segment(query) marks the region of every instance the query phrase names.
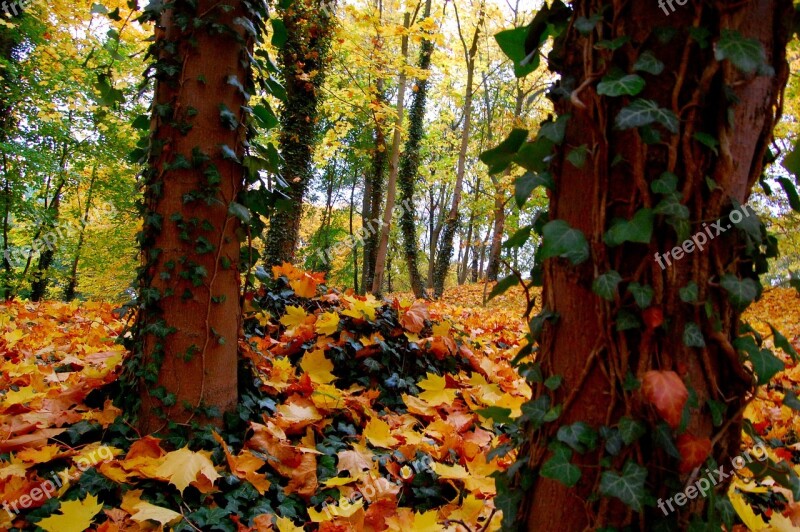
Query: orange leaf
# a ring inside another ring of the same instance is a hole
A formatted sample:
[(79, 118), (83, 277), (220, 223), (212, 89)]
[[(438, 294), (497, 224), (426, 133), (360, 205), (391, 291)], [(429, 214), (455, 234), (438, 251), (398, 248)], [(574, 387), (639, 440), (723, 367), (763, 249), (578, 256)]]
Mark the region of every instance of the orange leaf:
[(642, 390), (647, 401), (654, 405), (658, 412), (672, 428), (677, 428), (680, 424), (683, 408), (688, 398), (688, 391), (684, 383), (674, 371), (648, 371), (644, 376), (642, 384)]
[(677, 442), (677, 446), (682, 458), (679, 469), (681, 473), (687, 473), (703, 464), (711, 452), (712, 444), (710, 439), (706, 438), (697, 438), (687, 433), (679, 436)]
[(419, 333), (425, 328), (425, 321), (430, 319), (430, 315), (426, 305), (423, 301), (416, 301), (409, 309), (405, 311), (400, 319), (401, 325), (408, 331), (415, 334)]

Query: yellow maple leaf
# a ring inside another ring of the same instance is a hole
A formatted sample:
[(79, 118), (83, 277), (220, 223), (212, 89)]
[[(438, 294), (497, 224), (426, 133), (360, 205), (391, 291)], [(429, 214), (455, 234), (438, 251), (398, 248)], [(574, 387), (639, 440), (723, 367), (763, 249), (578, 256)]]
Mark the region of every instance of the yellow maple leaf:
[(12, 390), (8, 391), (3, 398), (3, 404), (6, 406), (19, 405), (28, 403), (34, 399), (43, 396), (44, 394), (36, 392), (31, 386), (25, 386), (16, 391)]
[(290, 329), (305, 323), (308, 315), (304, 309), (300, 307), (291, 305), (285, 307), (286, 313), (280, 320), (281, 324)]
[(441, 336), (446, 337), (450, 335), (451, 325), (449, 322), (445, 321), (433, 325), (432, 328), (433, 336)]
[(446, 378), (427, 372), (427, 378), (419, 382), (418, 386), (425, 391), (419, 394), (419, 398), (432, 406), (451, 403), (455, 400), (456, 390), (446, 389)]
[(381, 304), (371, 294), (367, 296), (365, 301), (352, 296), (344, 296), (343, 298), (348, 304), (349, 308), (341, 313), (344, 315), (357, 319), (366, 319), (373, 322), (376, 318), (376, 310)]
[(300, 367), (308, 374), (312, 382), (319, 384), (329, 384), (337, 378), (331, 372), (334, 368), (333, 363), (326, 358), (323, 350), (318, 349), (305, 353), (300, 363)]
[(339, 315), (335, 312), (326, 312), (318, 316), (316, 323), (316, 332), (328, 336), (333, 335), (338, 329), (340, 321)]
[(276, 521), (276, 525), (279, 532), (304, 532), (303, 528), (296, 526), (291, 519), (283, 517), (277, 517)]
[(398, 440), (392, 436), (390, 426), (384, 421), (378, 418), (372, 418), (367, 424), (363, 433), (366, 438), (373, 446), (391, 449), (398, 444)]
[(130, 490), (123, 496), (123, 500), (120, 507), (124, 510), (131, 514), (131, 519), (137, 522), (151, 521), (155, 521), (161, 524), (162, 526), (170, 524), (182, 518), (181, 514), (170, 509), (158, 506), (141, 499), (142, 490)]
[(61, 502), (59, 509), (61, 513), (52, 515), (38, 522), (37, 525), (47, 532), (82, 532), (90, 527), (94, 518), (103, 509), (103, 504), (98, 502), (96, 495), (88, 495), (83, 501), (79, 500), (65, 501)]
[(463, 480), (468, 478), (469, 474), (463, 466), (457, 464), (453, 466), (450, 466), (436, 462), (431, 465), (431, 467), (441, 479)]
[(441, 532), (446, 529), (438, 523), (438, 513), (435, 509), (424, 513), (414, 513), (414, 518), (411, 529), (415, 532)]
[(166, 455), (163, 462), (156, 471), (156, 475), (167, 480), (178, 488), (182, 495), (187, 486), (198, 479), (198, 475), (202, 474), (212, 483), (220, 477), (209, 457), (211, 453), (206, 451), (194, 452), (185, 447), (175, 451), (171, 452)]

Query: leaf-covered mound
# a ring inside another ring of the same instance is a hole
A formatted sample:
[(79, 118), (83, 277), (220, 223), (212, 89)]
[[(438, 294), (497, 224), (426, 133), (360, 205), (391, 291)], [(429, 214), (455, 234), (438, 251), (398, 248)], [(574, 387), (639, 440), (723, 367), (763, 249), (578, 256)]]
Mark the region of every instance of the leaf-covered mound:
[[(123, 353), (113, 342), (122, 325), (107, 307), (12, 303), (5, 308), (4, 332), (6, 393), (2, 419), (7, 441), (29, 434), (34, 435), (0, 455), (0, 495), (6, 501), (30, 502), (19, 514), (0, 512), (0, 527), (53, 530), (139, 530), (161, 525), (174, 530), (464, 530), (497, 530), (501, 517), (492, 504), (496, 486), (491, 474), (508, 466), (509, 459), (489, 458), (489, 451), (506, 440), (485, 415), (518, 415), (531, 390), (509, 365), (524, 335), (523, 322), (492, 323), (493, 310), (481, 317), (435, 303), (435, 321), (425, 303), (399, 300), (388, 302), (325, 289), (322, 278), (287, 266), (275, 270), (275, 279), (247, 299), (246, 335), (242, 339), (241, 401), (237, 412), (226, 417), (226, 428), (218, 434), (208, 427), (175, 428), (167, 438), (140, 437), (111, 406)], [(18, 331), (24, 319), (35, 321), (43, 328), (40, 334), (22, 335)], [(33, 491), (52, 478), (64, 480), (46, 496)], [(13, 419), (23, 411), (31, 421), (29, 431)], [(50, 396), (62, 398), (58, 414), (46, 400)]]

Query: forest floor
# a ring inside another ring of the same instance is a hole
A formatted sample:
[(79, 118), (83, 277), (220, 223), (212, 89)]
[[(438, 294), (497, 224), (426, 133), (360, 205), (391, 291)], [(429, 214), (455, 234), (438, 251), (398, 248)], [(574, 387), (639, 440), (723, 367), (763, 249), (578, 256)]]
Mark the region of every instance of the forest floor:
[[(395, 293), (389, 303), (318, 288), (321, 278), (290, 267), (276, 269), (276, 285), (248, 299), (246, 335), (239, 343), (252, 376), (241, 387), (241, 405), (222, 432), (205, 426), (189, 438), (179, 434), (163, 439), (141, 437), (119, 417), (120, 411), (113, 403), (125, 350), (114, 342), (124, 325), (111, 305), (13, 302), (0, 307), (0, 441), (0, 530), (41, 528), (53, 532), (144, 530), (160, 525), (177, 530), (286, 531), (309, 530), (344, 531), (410, 530), (417, 532), (498, 530), (502, 513), (493, 505), (496, 491), (493, 473), (510, 467), (515, 455), (491, 452), (508, 441), (508, 428), (519, 415), (532, 390), (509, 364), (524, 343), (527, 325), (520, 317), (526, 303), (521, 290), (513, 290), (482, 307), (484, 285), (469, 285), (451, 289), (441, 301), (425, 304)], [(761, 436), (771, 442), (770, 456), (787, 461), (800, 474), (800, 419), (783, 402), (786, 391), (800, 389), (800, 368), (786, 358), (787, 368), (762, 389), (745, 414)], [(737, 478), (731, 492), (736, 511), (749, 528), (782, 530), (800, 526), (800, 508), (791, 491), (778, 486), (757, 486)], [(792, 290), (769, 290), (746, 316), (760, 333), (770, 335), (769, 322), (800, 348), (800, 297)]]

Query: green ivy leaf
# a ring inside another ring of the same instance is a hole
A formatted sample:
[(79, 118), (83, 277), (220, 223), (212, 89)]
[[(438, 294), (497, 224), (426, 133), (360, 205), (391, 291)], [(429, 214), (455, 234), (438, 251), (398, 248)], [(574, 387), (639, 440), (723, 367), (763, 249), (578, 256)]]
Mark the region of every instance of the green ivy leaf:
[(504, 293), (511, 288), (517, 285), (519, 282), (518, 278), (514, 275), (509, 275), (498, 282), (494, 287), (489, 295), (488, 299), (490, 300)]
[(277, 48), (282, 48), (288, 40), (288, 31), (282, 19), (274, 18), (270, 20), (273, 31), (271, 42), (272, 45)]
[(489, 174), (495, 174), (504, 171), (513, 161), (518, 152), (527, 139), (528, 135), (528, 131), (523, 129), (514, 129), (504, 141), (494, 148), (486, 151), (481, 154), (479, 159), (489, 167)]
[(500, 424), (510, 424), (514, 422), (513, 418), (511, 417), (512, 411), (511, 409), (496, 406), (492, 406), (487, 408), (477, 410), (477, 413), (485, 418), (490, 419), (495, 423)]
[(766, 384), (776, 374), (785, 369), (785, 364), (768, 349), (762, 349), (750, 353), (750, 361), (752, 362), (754, 371), (758, 379), (758, 385)]
[(543, 229), (543, 241), (539, 251), (541, 260), (556, 257), (568, 259), (574, 265), (578, 265), (586, 261), (589, 257), (589, 245), (583, 233), (576, 229), (571, 228), (567, 222), (563, 220), (554, 220), (547, 223)]
[(588, 147), (584, 144), (577, 148), (572, 149), (567, 156), (567, 161), (571, 163), (575, 168), (581, 169), (585, 166), (586, 160), (589, 153)]
[(756, 282), (752, 279), (748, 278), (740, 280), (735, 276), (731, 274), (727, 274), (721, 280), (721, 285), (728, 293), (729, 298), (732, 304), (741, 311), (754, 301), (758, 294), (758, 288)]
[(638, 512), (642, 511), (644, 502), (647, 496), (647, 491), (645, 487), (645, 483), (647, 476), (647, 469), (632, 461), (628, 460), (625, 464), (621, 475), (611, 471), (604, 472), (601, 477), (600, 492), (604, 495), (617, 498), (626, 504), (634, 510)]
[(644, 424), (627, 416), (623, 416), (619, 422), (619, 433), (623, 441), (626, 445), (630, 445), (637, 440), (647, 432), (647, 430)]
[(623, 331), (637, 329), (641, 328), (641, 323), (636, 315), (628, 310), (622, 309), (617, 315), (615, 322), (617, 331)]
[(605, 236), (605, 241), (609, 246), (614, 247), (626, 242), (642, 243), (645, 244), (649, 243), (652, 237), (654, 218), (654, 212), (650, 209), (640, 209), (630, 221), (620, 220), (615, 220)]
[(503, 247), (508, 249), (517, 248), (521, 248), (529, 240), (531, 231), (534, 227), (530, 225), (520, 229), (505, 242), (503, 243)]
[(598, 437), (598, 433), (590, 426), (581, 420), (570, 425), (564, 425), (560, 427), (557, 433), (557, 439), (562, 442), (568, 445), (577, 452), (582, 454), (595, 449), (597, 445)]
[(608, 301), (614, 301), (617, 294), (617, 289), (619, 284), (623, 279), (617, 271), (612, 270), (597, 277), (592, 284), (592, 289), (595, 294)]
[(601, 14), (596, 13), (589, 17), (585, 17), (581, 16), (576, 19), (574, 25), (579, 32), (584, 35), (591, 33), (597, 25), (603, 18)]
[(622, 36), (616, 38), (612, 40), (607, 40), (609, 39), (599, 41), (595, 46), (598, 49), (603, 49), (613, 51), (617, 50), (623, 46), (631, 40), (630, 36)]
[(650, 187), (653, 193), (667, 195), (677, 192), (678, 178), (675, 174), (668, 172), (664, 172), (660, 177), (651, 183)]
[(634, 74), (625, 75), (622, 71), (617, 71), (606, 75), (598, 85), (597, 90), (597, 94), (613, 97), (638, 95), (644, 88), (646, 83), (644, 79), (638, 75)]
[(529, 29), (525, 26), (503, 31), (495, 35), (495, 39), (501, 49), (505, 54), (514, 64), (514, 73), (517, 78), (523, 77), (533, 72), (538, 68), (540, 60), (538, 53), (538, 48), (531, 53), (527, 53), (525, 44), (528, 37)]
[(628, 292), (632, 294), (638, 307), (644, 309), (649, 307), (652, 301), (654, 295), (654, 291), (652, 287), (648, 285), (643, 285), (635, 282), (628, 285)]
[(788, 355), (796, 362), (800, 361), (800, 357), (799, 357), (797, 352), (785, 336), (780, 333), (775, 327), (768, 323), (773, 335), (773, 342), (776, 348), (782, 349)]
[(557, 390), (561, 385), (563, 381), (563, 377), (560, 375), (553, 375), (546, 379), (544, 383), (544, 386), (553, 391)]
[(797, 191), (794, 184), (788, 179), (784, 177), (779, 177), (775, 179), (781, 185), (785, 192), (791, 208), (796, 212), (800, 212), (800, 196)]
[(634, 65), (634, 70), (644, 72), (655, 75), (660, 75), (663, 71), (665, 67), (664, 63), (657, 59), (653, 53), (649, 51), (645, 51), (638, 58)]
[(695, 303), (698, 301), (699, 293), (699, 288), (696, 282), (690, 281), (686, 286), (679, 289), (679, 296), (682, 301), (686, 303)]
[(529, 171), (537, 173), (544, 173), (548, 167), (547, 159), (551, 156), (554, 144), (552, 140), (543, 136), (540, 136), (533, 142), (524, 143), (517, 154), (513, 159), (515, 163)]
[(741, 71), (748, 74), (754, 74), (766, 64), (766, 53), (762, 44), (756, 39), (746, 38), (737, 31), (727, 30), (723, 30), (720, 40), (715, 44), (715, 59), (718, 61), (728, 60)]
[(234, 216), (246, 224), (249, 224), (252, 219), (252, 215), (249, 209), (243, 205), (236, 202), (230, 202), (228, 209), (228, 213), (233, 216)]
[(800, 411), (800, 401), (794, 391), (786, 391), (783, 402), (783, 406), (784, 405), (796, 411)]
[(715, 427), (720, 426), (724, 420), (724, 416), (726, 409), (725, 403), (710, 399), (707, 402), (710, 412), (712, 416), (712, 422)]
[(646, 126), (654, 124), (660, 124), (672, 133), (678, 133), (679, 129), (679, 123), (678, 119), (672, 111), (659, 107), (655, 101), (643, 99), (636, 99), (629, 105), (621, 110), (617, 116), (616, 121), (616, 126), (622, 130)]
[(800, 140), (795, 142), (792, 150), (789, 154), (785, 156), (782, 162), (782, 166), (789, 172), (794, 175), (796, 180), (800, 174)]
[(706, 133), (700, 132), (696, 132), (693, 136), (694, 139), (704, 145), (712, 151), (715, 155), (719, 155), (718, 149), (719, 143), (717, 139), (713, 136)]
[(572, 487), (577, 484), (581, 477), (581, 469), (570, 462), (574, 454), (571, 449), (565, 445), (558, 443), (553, 443), (549, 447), (553, 454), (542, 466), (540, 472), (541, 476), (559, 481), (564, 485), (568, 487)]
[(567, 125), (571, 116), (569, 113), (564, 115), (560, 116), (554, 121), (549, 121), (542, 124), (537, 137), (548, 139), (555, 145), (560, 145), (563, 141), (565, 137)]
[(660, 447), (669, 455), (680, 460), (681, 455), (673, 440), (672, 434), (672, 430), (668, 424), (663, 422), (656, 426), (652, 434), (654, 442)]
[(706, 343), (700, 327), (695, 322), (690, 322), (685, 325), (683, 336), (683, 342), (685, 346), (702, 348), (706, 346)]
[(522, 208), (530, 197), (533, 192), (537, 187), (542, 186), (552, 190), (554, 186), (552, 175), (548, 172), (536, 173), (528, 172), (515, 180), (515, 199), (518, 207)]

